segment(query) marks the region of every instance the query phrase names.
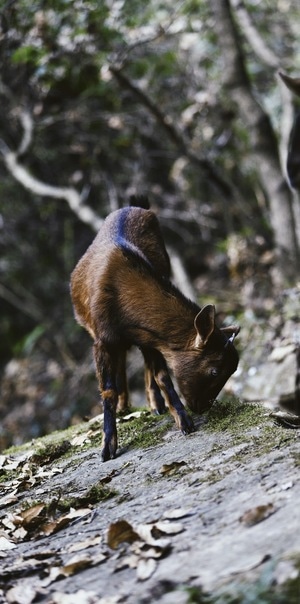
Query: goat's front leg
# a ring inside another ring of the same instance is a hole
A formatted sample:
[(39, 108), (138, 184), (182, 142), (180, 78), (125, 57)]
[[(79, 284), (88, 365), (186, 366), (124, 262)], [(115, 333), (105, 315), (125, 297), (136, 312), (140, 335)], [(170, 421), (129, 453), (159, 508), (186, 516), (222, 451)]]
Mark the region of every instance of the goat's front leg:
[(193, 431), (194, 427), (192, 419), (188, 414), (174, 387), (164, 358), (161, 353), (153, 349), (143, 349), (143, 353), (147, 369), (154, 378), (159, 389), (163, 392), (165, 400), (169, 409), (175, 420), (176, 424), (183, 434), (187, 434)]
[(116, 411), (118, 401), (118, 394), (116, 382), (116, 378), (118, 363), (118, 359), (116, 350), (109, 347), (99, 340), (94, 342), (94, 357), (96, 366), (96, 370), (103, 407), (104, 413), (103, 442), (102, 440), (102, 456), (103, 462), (116, 457), (117, 444)]

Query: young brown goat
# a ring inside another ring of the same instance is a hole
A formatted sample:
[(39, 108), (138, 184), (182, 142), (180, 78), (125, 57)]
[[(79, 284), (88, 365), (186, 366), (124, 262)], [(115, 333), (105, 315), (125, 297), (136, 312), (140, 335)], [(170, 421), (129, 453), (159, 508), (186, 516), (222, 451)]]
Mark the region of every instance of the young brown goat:
[[(104, 461), (115, 457), (117, 448), (116, 409), (125, 409), (128, 403), (125, 362), (127, 349), (134, 344), (141, 349), (145, 363), (145, 379), (148, 402), (153, 412), (164, 413), (166, 403), (178, 426), (185, 435), (193, 430), (193, 423), (175, 390), (169, 374), (168, 366), (173, 373), (189, 408), (197, 414), (208, 408), (238, 365), (238, 355), (232, 341), (240, 329), (236, 327), (218, 328), (215, 324), (215, 309), (213, 305), (208, 305), (201, 309), (185, 297), (170, 281), (170, 264), (156, 216), (148, 209), (141, 207), (127, 207), (112, 213), (107, 217), (96, 238), (78, 263), (71, 276), (71, 294), (77, 321), (86, 328), (94, 340), (94, 355), (97, 375), (104, 411), (104, 427), (102, 457)], [(145, 206), (143, 199), (137, 202)]]

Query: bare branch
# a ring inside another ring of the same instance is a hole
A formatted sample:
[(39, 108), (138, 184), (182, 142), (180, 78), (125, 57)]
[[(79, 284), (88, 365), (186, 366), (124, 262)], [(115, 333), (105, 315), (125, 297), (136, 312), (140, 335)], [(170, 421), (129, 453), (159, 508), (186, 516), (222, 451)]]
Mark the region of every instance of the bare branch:
[(285, 178), (289, 185), (289, 180), (287, 174), (287, 159), (289, 143), (290, 133), (291, 132), (294, 120), (294, 110), (292, 98), (292, 94), (283, 82), (286, 80), (282, 76), (283, 74), (279, 73), (281, 79), (277, 77), (281, 99), (281, 104), (282, 112), (281, 110), (280, 131), (279, 150), (280, 160), (282, 172), (285, 176)]
[[(15, 153), (10, 150), (4, 141), (0, 139), (0, 154), (2, 154), (6, 167), (11, 174), (21, 185), (32, 193), (43, 197), (47, 196), (56, 199), (62, 199), (66, 201), (71, 209), (81, 221), (89, 225), (93, 230), (97, 232), (104, 221), (88, 206), (82, 202), (86, 197), (86, 192), (84, 189), (81, 196), (74, 187), (59, 187), (47, 184), (32, 176), (27, 168), (20, 164), (19, 160), (19, 156), (27, 150), (31, 143), (33, 135), (33, 121), (29, 113), (23, 112), (21, 122), (23, 126), (24, 132), (21, 142), (18, 149)], [(172, 251), (173, 270), (175, 277), (181, 284), (187, 295), (192, 298), (194, 297), (194, 292), (182, 262), (180, 258)], [(41, 318), (38, 312), (35, 314), (31, 307), (24, 307), (19, 298), (0, 285), (0, 297), (4, 298), (27, 314), (37, 319)], [(113, 183), (107, 181), (107, 185), (110, 202), (112, 210), (118, 208), (116, 192)]]
[(277, 68), (279, 63), (277, 56), (273, 52), (266, 44), (254, 25), (244, 4), (241, 0), (230, 0), (231, 7), (235, 14), (238, 22), (244, 35), (257, 57), (266, 65), (273, 68)]
[(25, 153), (28, 149), (31, 143), (33, 135), (33, 120), (29, 113), (24, 111), (20, 117), (23, 128), (23, 136), (17, 152), (12, 152), (3, 140), (0, 140), (0, 153), (2, 154), (6, 167), (13, 177), (26, 189), (35, 194), (43, 197), (47, 196), (56, 199), (61, 199), (66, 201), (71, 209), (81, 221), (90, 226), (94, 231), (98, 231), (103, 221), (91, 208), (83, 203), (87, 193), (83, 190), (83, 195), (80, 195), (77, 190), (72, 187), (58, 187), (42, 182), (31, 174), (28, 169), (19, 162), (19, 156)]
[(33, 135), (33, 120), (29, 112), (25, 110), (21, 112), (20, 116), (20, 120), (23, 127), (23, 136), (20, 144), (16, 153), (18, 157), (22, 155), (27, 152), (32, 141)]
[(145, 26), (141, 26), (136, 29), (130, 29), (122, 32), (126, 41), (126, 46), (120, 49), (110, 61), (115, 64), (119, 63), (124, 65), (133, 51), (139, 47), (148, 45), (156, 41), (161, 37), (165, 38), (169, 36), (181, 34), (185, 29), (185, 24), (178, 28), (178, 11), (180, 11), (182, 3), (184, 5), (184, 0), (173, 7), (168, 6), (168, 15), (163, 22), (153, 25), (148, 22)]
[(174, 276), (174, 280), (177, 286), (189, 299), (195, 301), (195, 291), (188, 277), (184, 266), (181, 258), (173, 247), (172, 248), (168, 248), (168, 250), (170, 257), (172, 269)]
[(90, 226), (94, 231), (98, 231), (103, 221), (89, 206), (82, 204), (82, 200), (80, 194), (72, 187), (59, 187), (47, 184), (32, 176), (27, 169), (18, 162), (17, 154), (10, 152), (5, 154), (4, 155), (4, 160), (7, 168), (14, 178), (28, 190), (37, 195), (51, 197), (55, 199), (62, 199), (66, 201), (71, 209), (78, 217), (81, 221)]
[(105, 175), (104, 178), (106, 185), (108, 196), (109, 201), (110, 211), (114, 211), (118, 209), (119, 208), (117, 191), (115, 186), (113, 182), (109, 177)]

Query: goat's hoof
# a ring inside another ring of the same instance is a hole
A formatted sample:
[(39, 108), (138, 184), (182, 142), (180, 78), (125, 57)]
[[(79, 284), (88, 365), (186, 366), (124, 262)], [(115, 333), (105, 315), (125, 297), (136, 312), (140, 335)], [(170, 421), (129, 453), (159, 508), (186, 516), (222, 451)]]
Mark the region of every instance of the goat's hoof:
[(185, 435), (189, 434), (195, 430), (194, 424), (192, 419), (190, 416), (186, 415), (181, 421), (181, 431), (183, 435)]
[(115, 458), (116, 456), (116, 446), (113, 444), (106, 443), (102, 449), (101, 453), (102, 461), (105, 462)]
[(152, 410), (152, 413), (155, 415), (162, 415), (166, 413), (167, 411), (167, 409), (165, 405), (161, 406), (160, 406)]

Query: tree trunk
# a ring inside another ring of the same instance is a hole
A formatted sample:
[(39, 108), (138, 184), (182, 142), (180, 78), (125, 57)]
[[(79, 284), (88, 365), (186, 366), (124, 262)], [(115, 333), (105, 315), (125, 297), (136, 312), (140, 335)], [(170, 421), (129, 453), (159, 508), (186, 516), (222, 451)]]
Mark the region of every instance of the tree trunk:
[(241, 117), (248, 128), (252, 147), (253, 158), (255, 162), (262, 186), (268, 199), (271, 226), (273, 231), (278, 273), (277, 278), (282, 284), (293, 283), (298, 273), (297, 265), (299, 260), (299, 243), (297, 239), (292, 203), (292, 196), (289, 188), (283, 177), (281, 170), (277, 140), (269, 118), (255, 97), (247, 73), (240, 38), (231, 12), (229, 0), (211, 0), (211, 6), (215, 19), (215, 30), (218, 37), (223, 62), (222, 71), (224, 88), (227, 89), (232, 99), (236, 104)]

